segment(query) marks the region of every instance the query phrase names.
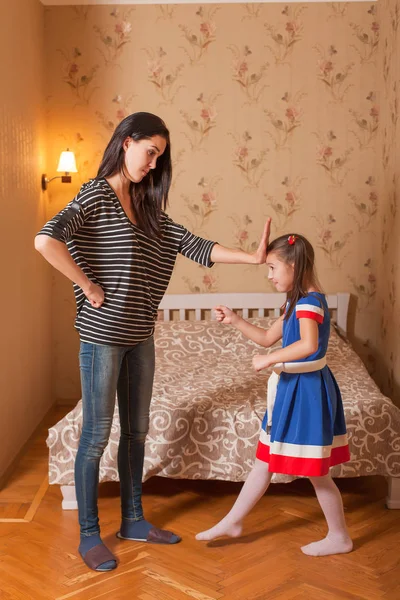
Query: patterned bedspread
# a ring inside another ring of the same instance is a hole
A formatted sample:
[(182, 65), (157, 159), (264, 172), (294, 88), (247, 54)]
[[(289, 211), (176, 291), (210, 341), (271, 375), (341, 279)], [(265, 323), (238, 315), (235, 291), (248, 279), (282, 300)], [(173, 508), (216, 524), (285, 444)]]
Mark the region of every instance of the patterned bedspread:
[[(211, 321), (180, 321), (176, 322), (158, 322), (156, 326), (156, 372), (150, 418), (150, 428), (146, 443), (144, 479), (156, 475), (173, 478), (243, 481), (252, 466), (262, 418), (265, 410), (268, 372), (256, 374), (252, 369), (251, 360), (253, 354), (267, 352), (246, 339), (234, 328)], [(338, 381), (343, 396), (352, 460), (331, 470), (332, 476), (347, 477), (379, 474), (383, 475), (400, 476), (400, 410), (380, 392), (352, 347), (332, 329), (327, 358), (330, 367)], [(74, 462), (81, 430), (82, 410), (80, 400), (75, 408), (49, 430), (47, 442), (49, 449), (49, 479), (51, 484), (73, 485)], [(100, 468), (100, 481), (118, 481), (117, 454), (119, 435), (119, 417), (116, 405), (110, 440), (102, 458)], [(251, 322), (268, 328), (273, 320), (266, 318), (252, 318)], [(275, 475), (272, 481), (287, 482), (294, 478), (286, 475)]]

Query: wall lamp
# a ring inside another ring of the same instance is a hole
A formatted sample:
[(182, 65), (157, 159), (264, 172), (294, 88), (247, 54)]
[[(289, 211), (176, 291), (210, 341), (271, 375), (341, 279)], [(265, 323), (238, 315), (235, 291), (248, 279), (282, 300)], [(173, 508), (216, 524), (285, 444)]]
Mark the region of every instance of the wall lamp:
[(41, 182), (42, 190), (44, 191), (47, 189), (48, 183), (52, 181), (57, 178), (61, 178), (62, 183), (71, 183), (71, 177), (70, 173), (76, 173), (77, 171), (75, 158), (74, 153), (67, 148), (67, 150), (62, 152), (61, 153), (58, 166), (57, 171), (58, 172), (64, 173), (64, 175), (56, 176), (49, 179), (45, 174), (42, 175)]

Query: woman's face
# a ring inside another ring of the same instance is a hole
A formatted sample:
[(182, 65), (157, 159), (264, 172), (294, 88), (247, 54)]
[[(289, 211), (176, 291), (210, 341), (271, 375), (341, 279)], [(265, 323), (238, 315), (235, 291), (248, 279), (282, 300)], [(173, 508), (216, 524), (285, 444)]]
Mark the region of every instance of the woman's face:
[(125, 141), (123, 146), (125, 153), (125, 162), (126, 172), (130, 180), (137, 184), (148, 174), (151, 169), (155, 169), (157, 158), (164, 153), (167, 143), (165, 139), (158, 134), (148, 139), (143, 139), (136, 141), (129, 137)]

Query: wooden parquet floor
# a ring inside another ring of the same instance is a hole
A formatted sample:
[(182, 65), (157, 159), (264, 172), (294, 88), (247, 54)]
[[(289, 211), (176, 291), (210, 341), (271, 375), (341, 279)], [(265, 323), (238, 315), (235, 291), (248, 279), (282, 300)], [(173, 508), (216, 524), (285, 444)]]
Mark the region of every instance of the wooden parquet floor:
[(300, 546), (325, 535), (324, 522), (308, 481), (297, 481), (287, 485), (273, 485), (248, 518), (243, 536), (235, 540), (222, 540), (207, 544), (196, 542), (195, 533), (213, 524), (226, 513), (240, 489), (240, 484), (220, 482), (180, 481), (154, 478), (144, 485), (144, 502), (147, 518), (156, 524), (180, 533), (184, 540), (176, 546), (159, 546), (118, 540), (115, 536), (119, 523), (118, 485), (101, 485), (100, 512), (103, 538), (119, 560), (119, 568), (108, 574), (88, 571), (77, 553), (78, 528), (76, 511), (62, 511), (60, 488), (47, 485), (47, 449), (44, 443), (47, 427), (63, 415), (60, 406), (45, 422), (25, 453), (7, 484), (0, 492), (0, 599), (5, 600), (241, 600), (400, 600), (400, 511), (386, 509), (384, 503), (386, 488), (385, 480), (380, 477), (338, 480), (343, 495), (348, 523), (355, 543), (355, 550), (350, 554), (331, 557), (312, 558), (301, 554)]

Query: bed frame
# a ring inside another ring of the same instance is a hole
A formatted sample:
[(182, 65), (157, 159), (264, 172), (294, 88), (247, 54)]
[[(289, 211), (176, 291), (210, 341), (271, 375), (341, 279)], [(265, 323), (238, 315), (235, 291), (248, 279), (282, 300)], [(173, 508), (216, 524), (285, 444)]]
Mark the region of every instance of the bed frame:
[[(234, 310), (239, 310), (244, 318), (255, 316), (261, 317), (268, 316), (280, 317), (282, 305), (286, 302), (286, 294), (280, 293), (208, 293), (204, 294), (171, 294), (164, 296), (159, 308), (159, 320), (170, 321), (177, 315), (179, 320), (189, 320), (194, 313), (194, 320), (201, 320), (207, 317), (212, 320), (216, 319), (213, 308), (219, 304), (225, 305)], [(350, 294), (346, 293), (327, 294), (328, 306), (332, 315), (332, 320), (341, 335), (347, 336), (347, 323)], [(400, 509), (400, 478), (388, 477), (388, 495), (386, 499), (386, 506), (391, 509)], [(60, 486), (63, 498), (62, 507), (65, 510), (77, 509), (75, 486)]]
[[(159, 308), (165, 321), (169, 321), (172, 313), (179, 311), (179, 320), (187, 320), (187, 311), (194, 311), (195, 320), (202, 320), (204, 311), (211, 311), (211, 320), (215, 319), (213, 308), (220, 304), (225, 305), (234, 310), (240, 310), (243, 317), (255, 316), (262, 317), (270, 315), (280, 317), (281, 309), (286, 300), (286, 294), (282, 293), (207, 293), (205, 294), (173, 294), (164, 296)], [(350, 293), (339, 293), (327, 295), (328, 306), (333, 314), (335, 324), (343, 334), (347, 334), (347, 321)]]

